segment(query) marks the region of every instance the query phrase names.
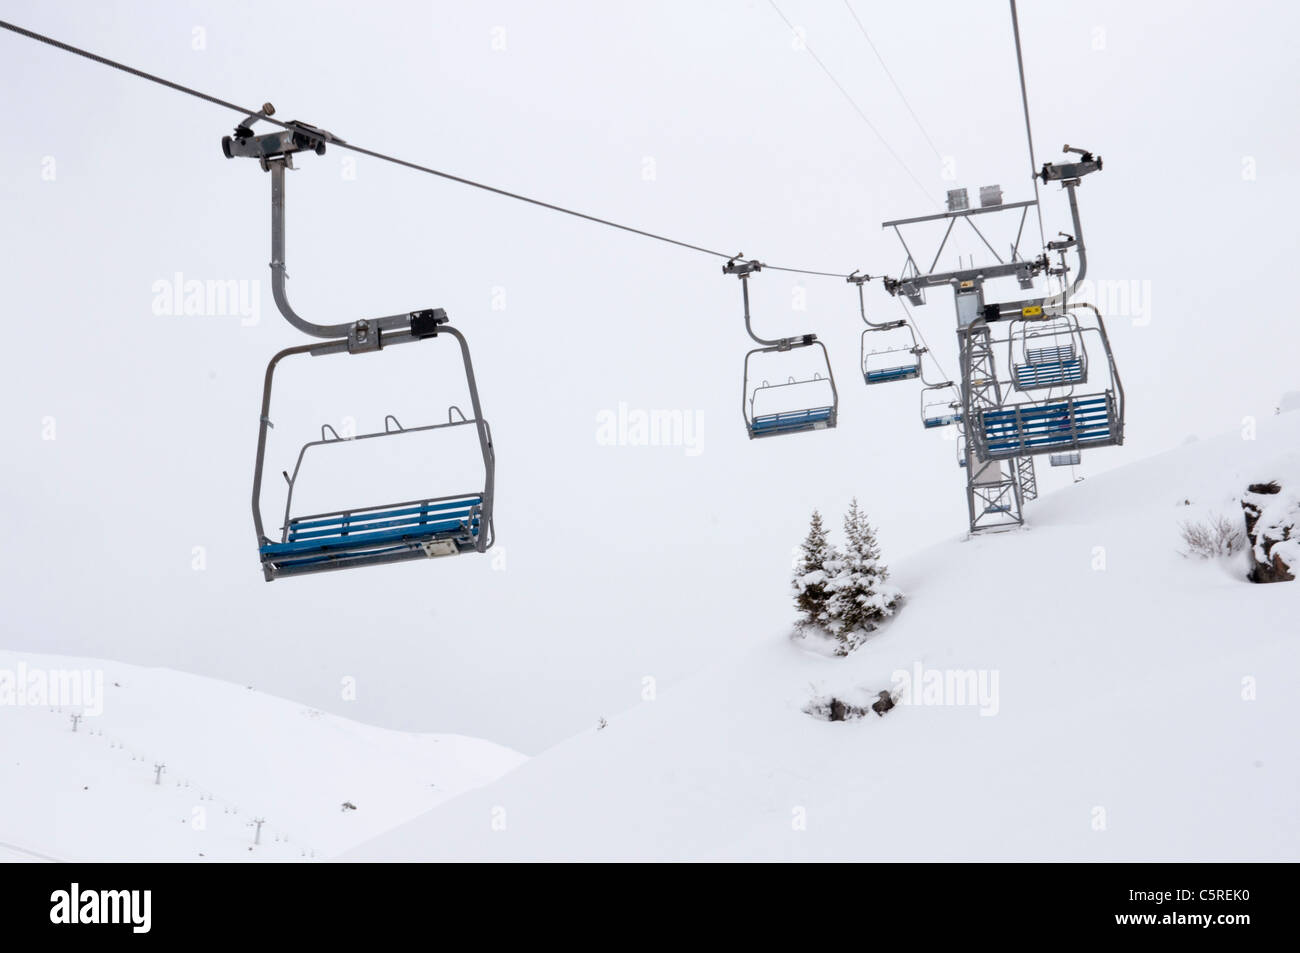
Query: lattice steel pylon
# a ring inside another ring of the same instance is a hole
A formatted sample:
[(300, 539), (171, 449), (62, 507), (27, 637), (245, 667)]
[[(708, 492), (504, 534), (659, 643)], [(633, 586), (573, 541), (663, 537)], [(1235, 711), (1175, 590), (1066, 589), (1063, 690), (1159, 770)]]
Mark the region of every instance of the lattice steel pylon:
[[(963, 312), (978, 313), (982, 308), (982, 291), (977, 287), (957, 296), (961, 361), (961, 391), (964, 427), (968, 433), (981, 411), (1001, 406), (1001, 394), (990, 330), (983, 322), (960, 325)], [(1016, 527), (1023, 524), (1021, 485), (1013, 462), (981, 461), (975, 452), (974, 441), (967, 440), (967, 502), (971, 533)]]

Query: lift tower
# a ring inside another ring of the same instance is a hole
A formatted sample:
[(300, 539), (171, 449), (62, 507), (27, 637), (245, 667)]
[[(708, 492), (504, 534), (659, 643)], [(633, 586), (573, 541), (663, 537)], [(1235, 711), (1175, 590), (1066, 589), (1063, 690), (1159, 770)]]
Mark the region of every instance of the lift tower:
[[(982, 429), (986, 412), (1003, 408), (1004, 396), (991, 327), (1002, 320), (1044, 321), (1065, 312), (1070, 296), (1086, 275), (1086, 255), (1076, 193), (1082, 177), (1103, 168), (1101, 158), (1067, 145), (1063, 151), (1077, 155), (1077, 161), (1044, 164), (1037, 176), (1045, 183), (1059, 181), (1068, 196), (1073, 232), (1048, 243), (1038, 258), (1025, 258), (1019, 251), (1028, 212), (1039, 207), (1038, 199), (1003, 204), (999, 186), (981, 187), (979, 208), (970, 208), (966, 189), (949, 191), (946, 212), (884, 222), (882, 228), (893, 228), (907, 255), (900, 277), (883, 279), (890, 295), (902, 295), (916, 307), (926, 304), (925, 289), (948, 285), (954, 293), (960, 362), (961, 434), (965, 439), (968, 514), (971, 534), (1023, 525), (1022, 504), (1038, 494), (1033, 461), (1029, 454), (1010, 456), (992, 451)], [(995, 261), (949, 271), (935, 270), (957, 222), (963, 222), (974, 231)], [(903, 235), (903, 227), (938, 221), (949, 223), (928, 270), (923, 271)], [(1019, 226), (1007, 258), (998, 253), (975, 221), (979, 216), (1017, 211), (1021, 211)], [(1056, 276), (1063, 284), (1059, 293), (992, 303), (985, 298), (988, 281), (1015, 278), (1021, 291), (1034, 291), (1035, 278)], [(1079, 260), (1071, 281), (1067, 254), (1073, 248)], [(1017, 446), (1027, 448), (1033, 441), (1022, 436)], [(1018, 417), (1015, 424), (1019, 435), (1022, 427)]]

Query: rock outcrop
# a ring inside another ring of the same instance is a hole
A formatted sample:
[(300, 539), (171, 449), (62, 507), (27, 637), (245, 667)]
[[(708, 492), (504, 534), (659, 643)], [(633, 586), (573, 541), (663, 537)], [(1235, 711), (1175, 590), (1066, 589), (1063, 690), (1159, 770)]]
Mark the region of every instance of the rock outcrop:
[(1300, 568), (1300, 500), (1295, 492), (1285, 492), (1277, 482), (1251, 484), (1242, 499), (1252, 564), (1248, 577), (1252, 582), (1263, 583), (1294, 581)]

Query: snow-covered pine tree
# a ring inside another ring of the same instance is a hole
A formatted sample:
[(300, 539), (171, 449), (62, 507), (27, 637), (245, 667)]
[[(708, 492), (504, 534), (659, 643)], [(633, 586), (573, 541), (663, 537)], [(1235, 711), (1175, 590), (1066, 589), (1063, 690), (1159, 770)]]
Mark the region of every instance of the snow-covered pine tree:
[(809, 626), (827, 627), (830, 621), (827, 608), (831, 595), (828, 585), (828, 562), (837, 562), (838, 554), (830, 542), (819, 512), (815, 509), (811, 516), (808, 535), (801, 544), (801, 554), (795, 566), (791, 585), (795, 596), (795, 604), (801, 615), (797, 624), (800, 629)]
[(874, 529), (854, 498), (844, 521), (845, 549), (834, 566), (827, 587), (830, 591), (830, 599), (825, 610), (829, 620), (826, 628), (842, 642), (845, 654), (857, 646), (865, 635), (873, 631), (898, 608), (903, 596), (902, 592), (888, 581), (888, 569), (880, 559), (880, 552)]

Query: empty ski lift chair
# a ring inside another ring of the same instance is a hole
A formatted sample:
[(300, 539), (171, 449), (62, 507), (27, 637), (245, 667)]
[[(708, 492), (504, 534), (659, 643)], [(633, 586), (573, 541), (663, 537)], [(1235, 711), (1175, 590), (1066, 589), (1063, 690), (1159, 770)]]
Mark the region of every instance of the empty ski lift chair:
[[(289, 304), (286, 289), (285, 213), (286, 175), (297, 153), (325, 154), (328, 143), (343, 142), (325, 130), (295, 121), (270, 134), (255, 135), (252, 124), (275, 113), (270, 103), (245, 118), (221, 143), (224, 156), (254, 158), (271, 179), (271, 266), (273, 298), (282, 316), (297, 330), (322, 341), (281, 350), (269, 361), (264, 381), (252, 497), (252, 510), (261, 564), (265, 580), (406, 560), (486, 551), (494, 542), (493, 520), (495, 457), (490, 428), (483, 417), (469, 350), (464, 335), (448, 324), (445, 310), (430, 309), (333, 324), (318, 324), (301, 317)], [(284, 471), (287, 488), (281, 527), (274, 538), (265, 531), (261, 506), (274, 374), (281, 361), (292, 356), (364, 355), (395, 345), (441, 339), (458, 342), (472, 413), (471, 417), (452, 406), (445, 421), (406, 428), (392, 414), (385, 417), (382, 430), (343, 439), (330, 426), (321, 427), (321, 438), (301, 447), (292, 475)], [(294, 491), (305, 460), (332, 453), (331, 448), (356, 441), (399, 440), (411, 434), (463, 427), (475, 429), (483, 466), (482, 480), (469, 487), (432, 488), (419, 498), (391, 501), (362, 498), (346, 509), (304, 514), (294, 513)]]
[(962, 408), (959, 401), (938, 399), (934, 392), (944, 390), (955, 390), (954, 385), (951, 381), (944, 381), (932, 385), (928, 384), (923, 387), (921, 396), (922, 420), (925, 429), (936, 429), (961, 423), (962, 418)]
[[(1100, 314), (1091, 305), (1075, 305), (1090, 308), (1096, 316), (1096, 327), (1081, 328), (1080, 337), (1093, 332), (1099, 339), (1106, 361), (1108, 380), (1103, 390), (1086, 394), (1076, 394), (1072, 386), (1065, 386), (1065, 394), (1041, 399), (1018, 399), (978, 411), (972, 435), (977, 455), (983, 460), (998, 460), (1024, 456), (1123, 444), (1124, 392)], [(1086, 357), (1080, 344), (1079, 360), (1086, 366)]]
[[(762, 380), (749, 397), (746, 415), (749, 434), (752, 438), (834, 427), (836, 422), (836, 401), (832, 381), (818, 372), (812, 378), (801, 381), (790, 376), (785, 383), (771, 384), (766, 380)], [(775, 395), (780, 388), (801, 388), (807, 384), (816, 384), (824, 380), (830, 389), (826, 391), (830, 398), (828, 403), (795, 410), (758, 413), (757, 408), (762, 405), (759, 395)], [(746, 361), (746, 392), (748, 395), (748, 357), (769, 349), (750, 351)]]
[(862, 334), (860, 344), (860, 367), (865, 383), (869, 385), (895, 382), (919, 378), (922, 370), (921, 359), (925, 349), (919, 346), (909, 322), (903, 319), (880, 323), (872, 322), (866, 315), (863, 285), (870, 277), (855, 272), (846, 279), (857, 286), (861, 318), (866, 326)]
[(1013, 355), (1013, 386), (1020, 391), (1062, 387), (1085, 383), (1087, 379), (1087, 357), (1078, 323), (1070, 314), (1064, 314), (1045, 322), (1022, 321), (1013, 327), (1010, 339), (1011, 347), (1019, 352), (1018, 359)]
[[(723, 273), (736, 275), (741, 279), (746, 332), (759, 346), (747, 352), (744, 362), (742, 394), (742, 415), (751, 439), (833, 428), (837, 425), (838, 397), (827, 350), (814, 334), (778, 339), (761, 339), (752, 330), (748, 290), (749, 275), (762, 269), (761, 262), (733, 259), (723, 266)], [(783, 382), (773, 384), (763, 378), (753, 385), (752, 362), (755, 355), (800, 351), (805, 348), (820, 352), (820, 368), (809, 377), (797, 378), (790, 376)]]
[[(446, 421), (406, 428), (392, 414), (385, 417), (383, 429), (342, 439), (328, 424), (321, 429), (321, 437), (302, 446), (292, 472), (284, 474), (288, 487), (279, 534), (273, 540), (263, 529), (261, 495), (274, 371), (281, 360), (292, 355), (347, 353), (346, 342), (289, 348), (272, 357), (265, 379), (253, 495), (253, 513), (264, 577), (269, 581), (280, 577), (439, 556), (486, 551), (493, 543), (493, 508), (495, 456), (489, 424), (483, 419), (467, 344), (460, 332), (445, 323), (446, 315), (440, 311), (421, 313), (428, 316), (417, 333), (430, 337), (447, 335), (459, 343), (473, 414), (468, 418), (458, 406), (450, 407)], [(421, 498), (396, 501), (360, 500), (357, 506), (325, 512), (294, 514), (294, 491), (306, 460), (327, 454), (330, 447), (377, 439), (399, 440), (413, 434), (470, 426), (476, 430), (484, 467), (482, 484), (448, 493), (431, 493)]]
[[(908, 322), (901, 320), (879, 324), (868, 323), (869, 327), (863, 331), (861, 339), (861, 368), (865, 382), (869, 385), (916, 379), (921, 375), (921, 356), (924, 350), (919, 347)], [(883, 337), (884, 346), (871, 347), (872, 343)]]
[[(869, 330), (863, 332), (862, 371), (865, 383), (869, 385), (896, 382), (914, 379), (920, 376), (920, 358), (916, 351), (915, 342), (881, 349), (867, 350), (867, 335), (873, 332)], [(900, 329), (906, 328), (906, 322), (900, 321), (891, 326)], [(887, 330), (886, 326), (877, 330)]]

